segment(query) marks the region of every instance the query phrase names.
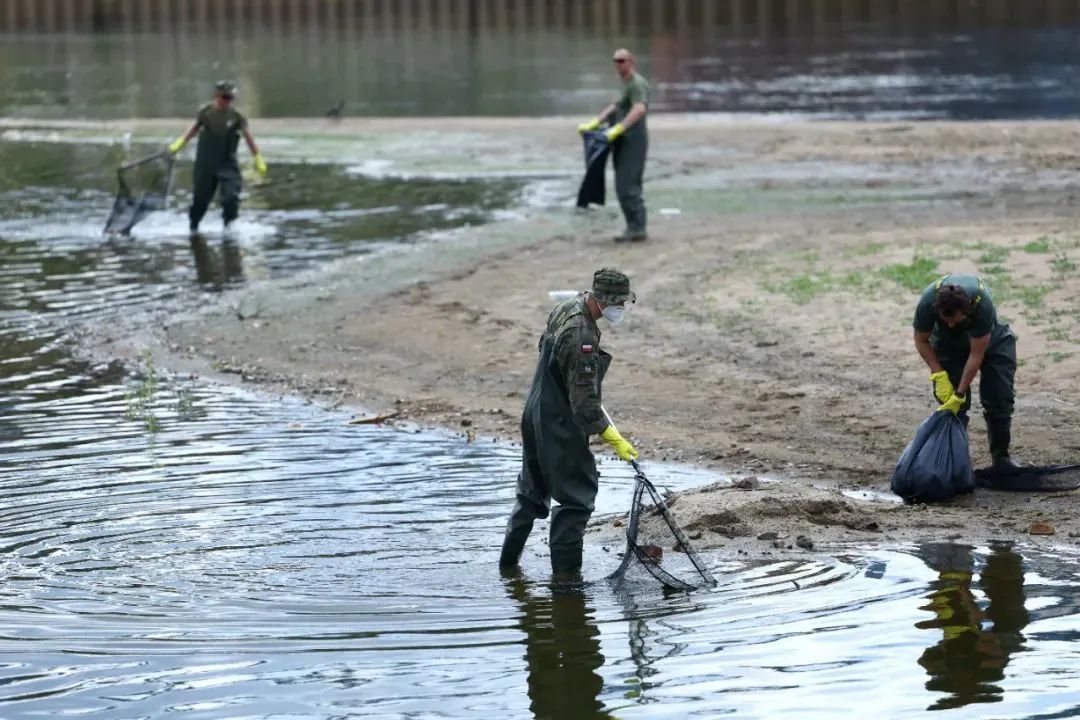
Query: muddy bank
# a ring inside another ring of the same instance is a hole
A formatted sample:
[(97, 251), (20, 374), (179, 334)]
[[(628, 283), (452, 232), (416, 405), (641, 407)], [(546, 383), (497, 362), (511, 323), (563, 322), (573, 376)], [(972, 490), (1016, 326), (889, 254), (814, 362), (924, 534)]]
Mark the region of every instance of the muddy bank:
[[(614, 263), (632, 274), (640, 300), (623, 325), (605, 332), (603, 342), (616, 358), (605, 387), (605, 403), (646, 460), (669, 459), (705, 464), (728, 474), (788, 479), (753, 491), (714, 490), (687, 494), (676, 509), (681, 520), (699, 526), (704, 543), (770, 543), (806, 533), (820, 542), (960, 536), (974, 540), (1025, 538), (1032, 522), (1050, 522), (1059, 541), (1080, 530), (1077, 496), (981, 492), (949, 506), (922, 510), (842, 494), (846, 489), (887, 491), (888, 473), (919, 422), (932, 410), (926, 371), (911, 345), (910, 318), (919, 289), (945, 271), (978, 271), (988, 279), (1002, 315), (1020, 335), (1014, 451), (1021, 459), (1041, 463), (1080, 461), (1077, 340), (1080, 336), (1080, 236), (1073, 190), (1080, 166), (1080, 125), (1069, 123), (785, 124), (740, 123), (690, 116), (655, 118), (646, 191), (651, 213), (650, 243), (625, 247), (609, 241), (619, 226), (613, 209), (578, 214), (568, 209), (578, 171), (579, 151), (570, 120), (356, 120), (339, 123), (256, 122), (272, 165), (299, 159), (355, 165), (356, 172), (542, 175), (551, 178), (555, 208), (524, 200), (516, 218), (448, 234), (379, 256), (345, 261), (292, 279), (245, 287), (206, 312), (95, 332), (89, 343), (109, 357), (132, 357), (147, 346), (161, 353), (170, 367), (214, 374), (380, 412), (395, 411), (405, 421), (454, 427), (464, 436), (516, 438), (518, 417), (533, 369), (537, 337), (550, 305), (547, 290), (585, 288), (593, 268)], [(121, 125), (47, 129), (8, 124), (6, 132), (114, 133)], [(977, 466), (987, 462), (984, 426), (975, 410), (971, 444)], [(165, 133), (167, 121), (124, 125), (139, 138)], [(716, 527), (746, 526), (729, 538), (702, 517), (738, 518)]]

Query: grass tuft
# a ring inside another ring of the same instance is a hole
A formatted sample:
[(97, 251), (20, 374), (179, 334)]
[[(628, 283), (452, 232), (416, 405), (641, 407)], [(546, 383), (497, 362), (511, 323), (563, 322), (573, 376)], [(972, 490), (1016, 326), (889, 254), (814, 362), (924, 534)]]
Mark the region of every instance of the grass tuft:
[(894, 281), (903, 287), (915, 291), (921, 291), (939, 276), (938, 261), (930, 258), (916, 256), (910, 264), (894, 264), (883, 267), (877, 272), (881, 277)]
[(1027, 243), (1021, 248), (1026, 252), (1034, 254), (1049, 253), (1051, 250), (1051, 242), (1049, 237), (1044, 236)]

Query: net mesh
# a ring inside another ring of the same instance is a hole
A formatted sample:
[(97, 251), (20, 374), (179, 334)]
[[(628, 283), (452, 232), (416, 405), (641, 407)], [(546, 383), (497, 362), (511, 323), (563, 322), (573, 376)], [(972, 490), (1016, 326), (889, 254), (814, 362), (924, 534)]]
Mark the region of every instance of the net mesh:
[(129, 234), (133, 227), (151, 213), (165, 208), (172, 183), (174, 157), (169, 153), (161, 153), (123, 165), (117, 170), (118, 188), (112, 211), (106, 223), (104, 232), (114, 234)]
[(655, 579), (671, 590), (688, 591), (717, 584), (715, 580), (701, 559), (688, 538), (676, 521), (663, 498), (635, 463), (635, 488), (626, 532), (627, 544), (620, 566), (606, 579), (616, 587), (638, 580)]
[(1054, 492), (1075, 490), (1080, 488), (1080, 463), (1070, 465), (1028, 466), (996, 472), (991, 468), (977, 469), (974, 474), (976, 485), (981, 488), (1018, 492)]

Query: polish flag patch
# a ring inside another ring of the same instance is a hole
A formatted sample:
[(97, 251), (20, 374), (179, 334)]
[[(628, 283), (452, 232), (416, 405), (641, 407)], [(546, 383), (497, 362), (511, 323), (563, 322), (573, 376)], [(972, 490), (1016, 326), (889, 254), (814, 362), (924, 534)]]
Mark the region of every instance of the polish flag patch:
[(594, 346), (590, 344), (583, 344), (581, 347), (581, 352), (587, 354), (594, 352)]

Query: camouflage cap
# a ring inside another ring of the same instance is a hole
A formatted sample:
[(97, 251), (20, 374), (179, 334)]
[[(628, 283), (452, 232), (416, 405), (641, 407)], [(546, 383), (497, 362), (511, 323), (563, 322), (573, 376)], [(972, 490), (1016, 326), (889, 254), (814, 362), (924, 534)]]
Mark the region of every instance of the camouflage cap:
[(226, 80), (221, 80), (214, 84), (214, 93), (226, 95), (236, 95), (236, 87), (234, 83)]
[(636, 303), (636, 295), (630, 288), (630, 279), (626, 274), (615, 268), (605, 267), (594, 273), (591, 293), (597, 300), (606, 304), (615, 304), (628, 301)]

